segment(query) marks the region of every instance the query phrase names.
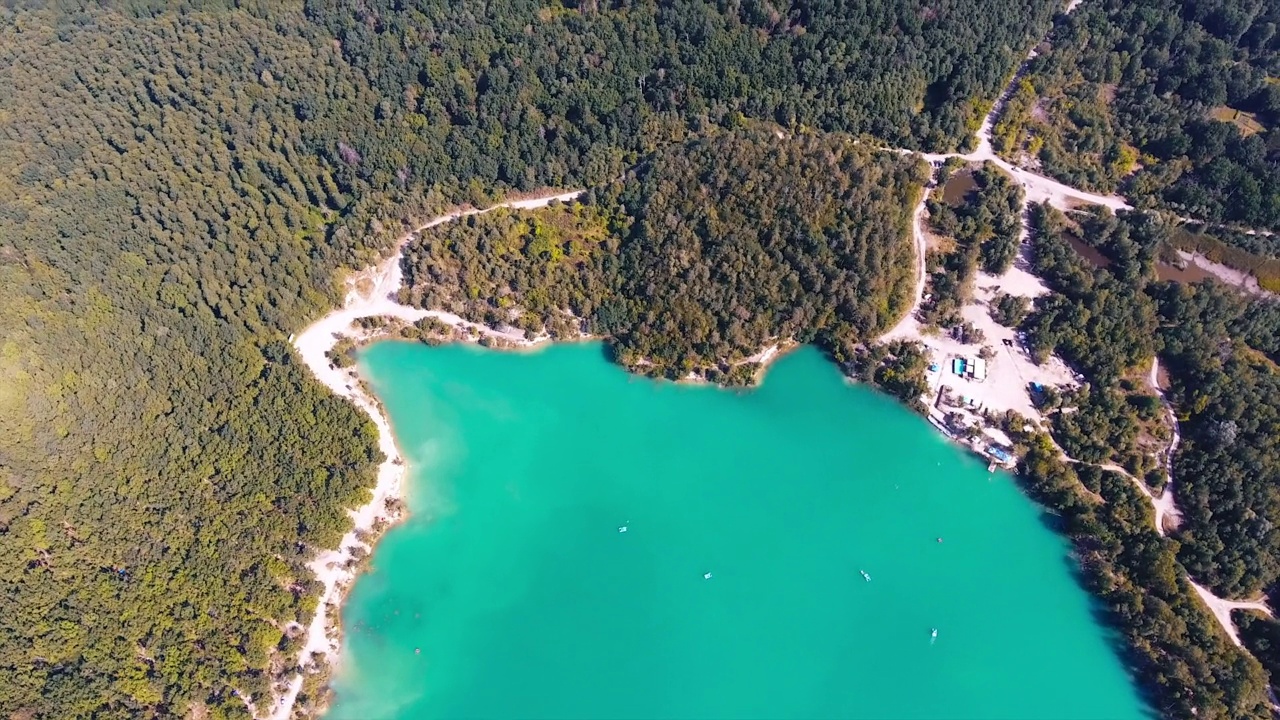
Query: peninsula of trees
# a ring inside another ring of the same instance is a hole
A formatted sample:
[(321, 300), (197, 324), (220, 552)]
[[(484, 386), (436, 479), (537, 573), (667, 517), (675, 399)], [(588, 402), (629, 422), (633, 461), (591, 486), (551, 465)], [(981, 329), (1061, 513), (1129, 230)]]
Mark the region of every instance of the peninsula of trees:
[(915, 263), (910, 235), (910, 215), (929, 173), (921, 160), (859, 146), (840, 134), (783, 136), (762, 129), (729, 133), (661, 150), (618, 180), (590, 190), (580, 202), (526, 213), (501, 212), (472, 217), (421, 237), (404, 250), (405, 285), (400, 300), (428, 308), (444, 308), (481, 323), (522, 326), (532, 336), (546, 330), (559, 339), (586, 333), (607, 337), (618, 360), (632, 370), (677, 379), (694, 372), (714, 380), (731, 376), (735, 362), (782, 338), (815, 343), (832, 351), (871, 340), (910, 306)]

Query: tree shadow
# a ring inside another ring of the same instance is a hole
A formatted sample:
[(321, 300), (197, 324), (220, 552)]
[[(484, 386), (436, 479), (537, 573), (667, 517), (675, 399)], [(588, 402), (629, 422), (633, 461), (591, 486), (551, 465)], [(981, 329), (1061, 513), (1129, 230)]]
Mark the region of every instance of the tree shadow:
[(1109, 608), (1099, 596), (1097, 583), (1086, 573), (1077, 558), (1074, 545), (1065, 533), (1065, 523), (1062, 517), (1042, 510), (1039, 514), (1041, 523), (1068, 541), (1069, 550), (1061, 555), (1060, 560), (1067, 572), (1080, 588), (1087, 593), (1090, 616), (1102, 630), (1104, 641), (1120, 660), (1143, 704), (1143, 717), (1152, 720), (1158, 720), (1163, 716), (1156, 709), (1160, 699), (1156, 688), (1139, 671), (1148, 661), (1135, 652), (1123, 633), (1124, 625), (1118, 615)]

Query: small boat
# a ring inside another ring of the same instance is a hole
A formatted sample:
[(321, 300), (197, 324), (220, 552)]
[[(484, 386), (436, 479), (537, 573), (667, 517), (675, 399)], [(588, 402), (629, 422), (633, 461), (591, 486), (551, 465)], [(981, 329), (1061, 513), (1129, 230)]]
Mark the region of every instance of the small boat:
[(936, 628), (931, 630), (931, 639), (936, 639), (938, 634), (938, 632)]
[(871, 580), (871, 576), (865, 570), (861, 570), (858, 572), (860, 572), (865, 581), (870, 582)]
[(711, 579), (712, 577), (712, 573), (708, 572), (703, 575), (704, 579)]
[(624, 533), (628, 531), (628, 526), (624, 525), (617, 528), (619, 533)]

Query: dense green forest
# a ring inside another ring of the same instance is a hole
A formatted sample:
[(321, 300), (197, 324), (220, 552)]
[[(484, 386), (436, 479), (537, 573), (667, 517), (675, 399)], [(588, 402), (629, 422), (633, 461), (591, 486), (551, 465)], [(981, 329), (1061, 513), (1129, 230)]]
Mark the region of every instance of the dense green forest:
[(1047, 173), (1077, 186), (1106, 191), (1120, 190), (1141, 205), (1167, 207), (1180, 215), (1259, 228), (1280, 229), (1280, 6), (1266, 0), (1100, 0), (1087, 3), (1056, 25), (1048, 40), (1050, 48), (1031, 62), (1028, 75), (1018, 86), (993, 134), (995, 147), (1011, 159), (1025, 154), (1037, 159)]
[[(329, 395), (296, 361), (285, 339), (309, 314), (334, 301), (333, 271), (369, 257), (355, 235), (327, 232), (326, 223), (353, 203), (343, 173), (318, 151), (343, 126), (359, 127), (359, 114), (344, 114), (343, 104), (374, 101), (323, 38), (310, 30), (300, 13), (283, 13), (271, 21), (240, 11), (134, 18), (115, 11), (30, 12), (0, 9), (0, 271), (0, 586), (0, 716), (133, 718), (184, 715), (205, 707), (217, 718), (246, 715), (233, 690), (264, 700), (269, 666), (285, 640), (285, 624), (310, 617), (318, 589), (304, 564), (316, 547), (332, 546), (350, 525), (343, 508), (363, 501), (378, 459), (372, 427), (350, 406)], [(300, 122), (295, 107), (304, 102), (333, 103), (325, 124)]]
[[(1166, 392), (1177, 413), (1182, 439), (1172, 463), (1182, 521), (1166, 549), (1198, 581), (1226, 597), (1254, 597), (1264, 590), (1274, 591), (1280, 578), (1280, 504), (1276, 489), (1280, 476), (1280, 416), (1274, 400), (1280, 388), (1280, 303), (1267, 299), (1250, 299), (1211, 281), (1191, 286), (1154, 281), (1154, 265), (1161, 248), (1178, 230), (1150, 213), (1077, 213), (1067, 217), (1043, 206), (1033, 207), (1033, 267), (1055, 291), (1039, 301), (1024, 325), (1032, 350), (1057, 352), (1085, 374), (1089, 387), (1053, 403), (1074, 409), (1050, 415), (1054, 437), (1072, 457), (1091, 463), (1117, 462), (1158, 491), (1168, 477), (1156, 460), (1169, 441), (1162, 410), (1143, 379), (1152, 355), (1158, 352), (1170, 380)], [(1280, 625), (1257, 617), (1250, 623), (1251, 633), (1263, 650)], [(1071, 235), (1100, 252), (1107, 265), (1093, 266), (1066, 242)], [(1050, 505), (1060, 510), (1061, 497)]]
[[(371, 424), (308, 377), (286, 339), (337, 301), (336, 277), (368, 263), (408, 226), (445, 208), (551, 186), (596, 188), (579, 204), (448, 228), (455, 265), (413, 265), (418, 272), (456, 280), (457, 293), (415, 299), (563, 335), (584, 328), (613, 336), (621, 359), (667, 374), (754, 351), (776, 334), (820, 342), (856, 372), (905, 397), (918, 397), (919, 349), (857, 347), (902, 308), (911, 267), (904, 228), (921, 172), (913, 161), (852, 146), (849, 136), (940, 151), (965, 142), (1006, 77), (1061, 4), (1055, 0), (707, 2), (367, 2), (35, 3), (0, 3), (0, 520), (0, 715), (24, 718), (246, 717), (245, 697), (265, 707), (272, 673), (288, 665), (298, 644), (291, 624), (311, 617), (318, 590), (305, 562), (350, 526), (343, 509), (364, 501), (379, 457)], [(1219, 590), (1274, 587), (1274, 453), (1221, 442), (1230, 427), (1253, 443), (1275, 436), (1273, 413), (1246, 419), (1271, 385), (1262, 353), (1277, 358), (1276, 317), (1265, 310), (1242, 311), (1190, 339), (1174, 364), (1189, 441), (1179, 460), (1191, 507), (1179, 558)], [(1191, 169), (1166, 183), (1155, 162), (1149, 195), (1208, 218), (1274, 225), (1257, 131), (1244, 144), (1201, 142), (1204, 129), (1170, 109), (1194, 150), (1222, 146), (1229, 166), (1187, 149)], [(1166, 682), (1246, 718), (1253, 675), (1189, 617), (1187, 630), (1144, 642), (1176, 643), (1187, 664)], [(1166, 345), (1197, 305), (1152, 291)], [(1255, 38), (1265, 7), (1229, 46), (1270, 52), (1276, 40)], [(1258, 177), (1258, 203), (1234, 189), (1240, 177)], [(1170, 139), (1127, 139), (1156, 158)], [(1106, 355), (1121, 361), (1141, 353), (1130, 340)], [(1107, 556), (1116, 568), (1136, 568), (1135, 558)], [(769, 124), (791, 131), (783, 141), (760, 129)], [(1217, 365), (1225, 342), (1238, 362)]]
[[(1275, 483), (1280, 479), (1280, 416), (1274, 399), (1279, 391), (1280, 303), (1264, 299), (1249, 300), (1214, 282), (1192, 286), (1153, 282), (1153, 266), (1158, 247), (1172, 235), (1168, 226), (1150, 214), (1084, 216), (1078, 229), (1111, 263), (1105, 268), (1093, 268), (1061, 240), (1063, 217), (1047, 211), (1037, 223), (1035, 268), (1057, 292), (1041, 300), (1026, 326), (1032, 347), (1050, 346), (1090, 378), (1096, 397), (1106, 388), (1128, 391), (1129, 401), (1110, 409), (1088, 406), (1063, 419), (1064, 443), (1074, 457), (1098, 462), (1109, 456), (1123, 462), (1135, 446), (1134, 428), (1155, 414), (1150, 402), (1138, 400), (1125, 376), (1139, 375), (1157, 349), (1170, 379), (1168, 395), (1178, 413), (1182, 435), (1173, 470), (1179, 480), (1177, 500), (1182, 513), (1180, 559), (1198, 580), (1228, 597), (1250, 597), (1280, 580), (1280, 536), (1273, 527), (1280, 521), (1280, 500)], [(1072, 444), (1105, 447), (1112, 455), (1075, 454)], [(1101, 424), (1081, 425), (1095, 413), (1108, 419)]]
[(925, 164), (916, 159), (865, 148), (838, 134), (779, 137), (763, 129), (725, 134), (660, 151), (616, 181), (591, 189), (580, 202), (535, 211), (474, 216), (422, 236), (405, 248), (405, 286), (400, 300), (429, 308), (443, 308), (491, 325), (516, 324), (532, 335), (546, 330), (556, 337), (576, 337), (580, 331), (607, 337), (617, 359), (632, 370), (676, 379), (697, 371), (717, 380), (730, 376), (734, 362), (783, 337), (829, 348), (868, 340), (907, 310), (913, 285), (910, 213), (928, 176)]
[[(1190, 290), (1164, 286), (1158, 294), (1162, 318), (1161, 336), (1172, 382), (1170, 393), (1182, 414), (1183, 444), (1174, 464), (1184, 522), (1179, 534), (1184, 546), (1179, 556), (1192, 573), (1210, 587), (1233, 596), (1249, 597), (1275, 585), (1280, 576), (1280, 496), (1276, 495), (1280, 471), (1280, 411), (1275, 400), (1280, 392), (1280, 372), (1275, 364), (1275, 324), (1280, 311), (1273, 303), (1253, 307), (1231, 294), (1207, 286)], [(1270, 340), (1270, 358), (1247, 344), (1254, 337), (1246, 328), (1266, 319), (1261, 314), (1270, 313), (1270, 329), (1261, 340)]]
[[(1168, 471), (1160, 462), (1173, 435), (1160, 401), (1148, 385), (1147, 372), (1157, 347), (1156, 329), (1158, 322), (1155, 303), (1144, 290), (1153, 271), (1156, 253), (1168, 236), (1168, 228), (1153, 214), (1128, 214), (1116, 217), (1107, 212), (1077, 213), (1070, 219), (1043, 205), (1032, 208), (1032, 268), (1054, 291), (1036, 302), (1036, 308), (1022, 324), (1029, 350), (1039, 358), (1053, 351), (1086, 375), (1089, 385), (1046, 400), (1042, 410), (1071, 409), (1051, 414), (1054, 437), (1071, 457), (1089, 463), (1117, 463), (1157, 492), (1167, 483)], [(1068, 237), (1095, 249), (1107, 264), (1096, 268), (1068, 243)]]
[[(658, 148), (754, 121), (871, 134), (908, 146), (944, 149), (963, 141), (1025, 47), (1047, 27), (1055, 1), (967, 0), (939, 8), (922, 0), (719, 4), (694, 1), (578, 4), (182, 2), (35, 3), (0, 3), (0, 469), (0, 715), (54, 717), (245, 716), (243, 696), (265, 706), (270, 674), (297, 647), (288, 625), (310, 617), (317, 589), (304, 564), (317, 547), (332, 546), (349, 523), (342, 509), (363, 501), (378, 457), (371, 428), (353, 409), (325, 394), (296, 362), (286, 338), (338, 299), (333, 282), (343, 269), (364, 266), (409, 224), (453, 204), (483, 203), (512, 191), (606, 183)], [(882, 309), (849, 316), (871, 328)]]
[(1125, 640), (1127, 659), (1149, 697), (1153, 708), (1164, 717), (1182, 720), (1237, 720), (1270, 718), (1265, 691), (1266, 678), (1258, 662), (1233, 647), (1183, 578), (1176, 556), (1177, 542), (1160, 537), (1154, 530), (1150, 503), (1127, 478), (1092, 466), (1064, 464), (1048, 436), (1037, 435), (1021, 439), (1028, 450), (1018, 467), (1020, 484), (1052, 513), (1060, 531), (1072, 539), (1083, 581), (1102, 601), (1111, 621)]
[(1055, 292), (1037, 301), (1035, 310), (1024, 323), (1030, 351), (1039, 358), (1054, 352), (1097, 383), (1109, 385), (1130, 371), (1150, 362), (1155, 350), (1156, 317), (1154, 304), (1144, 290), (1164, 228), (1154, 216), (1142, 214), (1119, 219), (1108, 214), (1078, 215), (1077, 231), (1084, 242), (1115, 258), (1107, 268), (1094, 268), (1069, 245), (1064, 237), (1070, 231), (1063, 215), (1042, 205), (1032, 209), (1033, 243), (1032, 268)]
[[(1055, 352), (1084, 373), (1092, 384), (1077, 412), (1057, 416), (1054, 429), (1071, 456), (1091, 462), (1118, 461), (1139, 476), (1155, 468), (1135, 457), (1140, 432), (1161, 415), (1139, 386), (1152, 357), (1158, 351), (1170, 380), (1167, 394), (1178, 414), (1182, 438), (1172, 469), (1179, 480), (1177, 498), (1182, 514), (1180, 559), (1200, 582), (1229, 597), (1251, 597), (1280, 580), (1280, 535), (1272, 528), (1280, 519), (1276, 482), (1280, 476), (1280, 415), (1273, 400), (1280, 389), (1280, 302), (1247, 298), (1213, 282), (1190, 286), (1154, 281), (1154, 262), (1162, 244), (1169, 242), (1174, 230), (1152, 214), (1077, 214), (1071, 219), (1038, 205), (1033, 212), (1033, 267), (1055, 291), (1036, 302), (1036, 309), (1023, 324), (1032, 352)], [(1066, 243), (1066, 234), (1076, 234), (1104, 255), (1109, 265), (1095, 268)]]
[(1043, 35), (1061, 0), (963, 0), (943, 4), (921, 0), (794, 0), (790, 3), (631, 0), (503, 3), (367, 0), (354, 8), (340, 1), (310, 0), (306, 12), (338, 39), (343, 53), (384, 97), (377, 112), (422, 128), (420, 139), (400, 152), (408, 174), (428, 180), (531, 189), (541, 184), (577, 184), (583, 176), (601, 180), (614, 177), (644, 153), (706, 124), (731, 127), (744, 116), (790, 127), (868, 134), (897, 147), (951, 149), (968, 141), (1028, 46)]

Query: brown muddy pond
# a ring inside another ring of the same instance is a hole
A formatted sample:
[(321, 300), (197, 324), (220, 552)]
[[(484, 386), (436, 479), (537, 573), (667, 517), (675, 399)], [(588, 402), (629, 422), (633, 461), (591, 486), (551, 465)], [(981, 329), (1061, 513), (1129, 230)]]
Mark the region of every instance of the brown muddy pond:
[(1082, 257), (1095, 267), (1104, 268), (1108, 267), (1112, 262), (1099, 251), (1071, 233), (1065, 233), (1063, 236), (1075, 251)]
[(942, 187), (942, 201), (953, 207), (958, 207), (965, 204), (970, 194), (977, 190), (977, 183), (970, 168), (964, 168), (953, 174)]
[[(1157, 279), (1161, 281), (1172, 281), (1185, 284), (1192, 284), (1214, 276), (1198, 265), (1188, 262), (1184, 268), (1157, 261), (1156, 268)], [(1073, 249), (1082, 257), (1095, 267), (1102, 268), (1108, 267), (1112, 262), (1099, 251), (1074, 235), (1068, 233), (1063, 236)]]

